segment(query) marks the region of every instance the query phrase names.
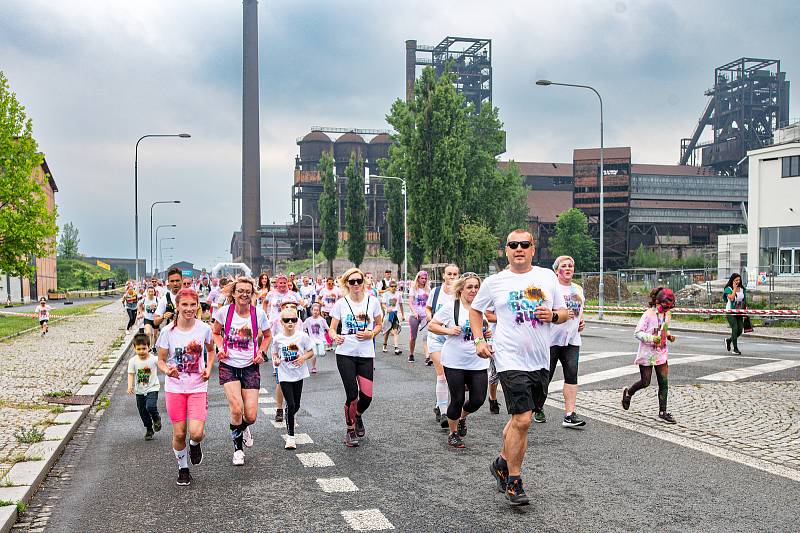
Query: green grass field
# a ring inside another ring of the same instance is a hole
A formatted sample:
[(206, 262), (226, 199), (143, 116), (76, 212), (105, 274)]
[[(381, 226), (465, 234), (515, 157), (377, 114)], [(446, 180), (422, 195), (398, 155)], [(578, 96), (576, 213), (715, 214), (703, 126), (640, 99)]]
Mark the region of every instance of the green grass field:
[[(38, 321), (35, 317), (13, 316), (0, 315), (0, 338), (15, 334), (30, 328), (38, 326)], [(56, 319), (62, 317), (80, 315), (89, 313), (100, 307), (107, 305), (107, 302), (98, 302), (93, 303), (64, 307), (51, 311), (51, 322), (57, 323)]]

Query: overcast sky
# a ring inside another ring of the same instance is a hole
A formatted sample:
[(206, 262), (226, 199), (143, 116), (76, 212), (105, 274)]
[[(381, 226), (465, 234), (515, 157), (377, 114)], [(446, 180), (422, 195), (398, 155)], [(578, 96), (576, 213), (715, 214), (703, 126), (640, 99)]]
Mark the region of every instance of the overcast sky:
[[(800, 55), (797, 38), (800, 3), (793, 1), (579, 1), (363, 0), (359, 1), (263, 0), (259, 4), (262, 222), (286, 222), (291, 210), (290, 191), (297, 139), (313, 125), (362, 128), (387, 128), (385, 117), (393, 100), (404, 95), (404, 40), (417, 39), (420, 44), (436, 44), (446, 35), (492, 38), (494, 97), (507, 131), (507, 159), (570, 162), (573, 148), (599, 145), (598, 112), (594, 94), (574, 89), (533, 86), (537, 78), (594, 85), (604, 96), (607, 146), (631, 145), (634, 163), (677, 163), (680, 138), (689, 137), (707, 99), (702, 92), (713, 85), (713, 68), (742, 56), (778, 58), (792, 83), (790, 115), (799, 117)], [(34, 122), (34, 132), (58, 185), (59, 223), (73, 222), (80, 230), (82, 254), (133, 258), (133, 164), (135, 139), (146, 133), (190, 132), (192, 139), (146, 139), (139, 148), (140, 257), (149, 257), (149, 205), (156, 200), (182, 199), (178, 207), (156, 206), (155, 224), (178, 224), (176, 230), (161, 235), (176, 237), (171, 257), (206, 267), (227, 256), (231, 233), (241, 225), (241, 0), (3, 0), (0, 10), (0, 66)]]

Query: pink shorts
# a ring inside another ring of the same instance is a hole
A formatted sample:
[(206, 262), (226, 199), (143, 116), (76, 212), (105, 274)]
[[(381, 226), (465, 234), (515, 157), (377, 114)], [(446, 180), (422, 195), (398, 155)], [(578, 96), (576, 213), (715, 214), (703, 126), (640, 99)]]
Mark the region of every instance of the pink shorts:
[(205, 421), (208, 413), (207, 392), (183, 393), (166, 392), (166, 404), (167, 412), (172, 423), (184, 422), (188, 419)]

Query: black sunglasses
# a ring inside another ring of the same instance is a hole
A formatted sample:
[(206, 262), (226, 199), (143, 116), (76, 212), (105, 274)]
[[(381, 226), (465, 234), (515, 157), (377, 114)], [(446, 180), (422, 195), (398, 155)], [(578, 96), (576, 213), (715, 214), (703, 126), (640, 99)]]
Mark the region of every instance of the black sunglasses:
[(296, 323), (298, 322), (298, 318), (283, 318), (280, 320), (284, 323)]
[(532, 243), (529, 241), (510, 241), (506, 243), (506, 246), (513, 250), (518, 249), (516, 248), (520, 247), (523, 249), (527, 249), (531, 247)]
[(363, 278), (352, 278), (347, 280), (347, 283), (352, 286), (359, 285), (363, 284), (364, 280)]

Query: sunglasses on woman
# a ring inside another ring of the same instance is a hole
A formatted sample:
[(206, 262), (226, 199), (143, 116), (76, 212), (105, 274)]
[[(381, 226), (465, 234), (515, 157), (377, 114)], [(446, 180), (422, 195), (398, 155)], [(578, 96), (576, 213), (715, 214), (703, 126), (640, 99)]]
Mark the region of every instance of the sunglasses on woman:
[(359, 285), (363, 284), (364, 280), (363, 278), (352, 278), (347, 280), (348, 284), (352, 286)]
[(520, 247), (523, 249), (527, 249), (531, 247), (532, 243), (529, 241), (510, 241), (506, 244), (510, 249), (514, 250)]
[(280, 320), (284, 323), (296, 323), (298, 322), (298, 318), (283, 318)]

